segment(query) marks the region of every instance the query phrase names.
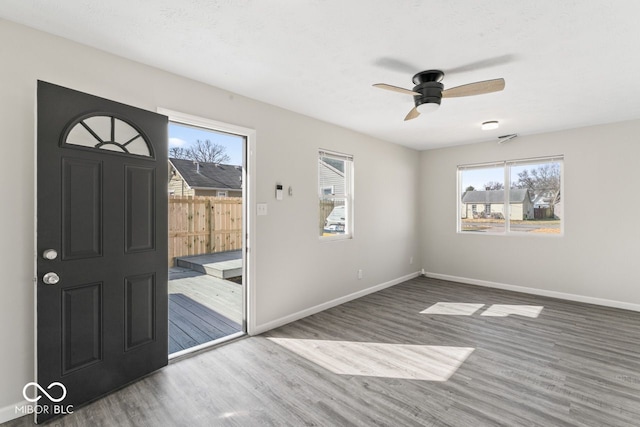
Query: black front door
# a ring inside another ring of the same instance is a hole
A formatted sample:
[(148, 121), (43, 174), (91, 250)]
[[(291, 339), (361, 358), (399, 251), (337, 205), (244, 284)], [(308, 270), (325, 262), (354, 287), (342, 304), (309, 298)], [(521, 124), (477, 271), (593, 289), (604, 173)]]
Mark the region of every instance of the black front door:
[(41, 422), (110, 392), (167, 364), (167, 270), (167, 117), (44, 82), (38, 82), (37, 109), (37, 383), (44, 389), (57, 382), (63, 385), (67, 393), (63, 401), (57, 402), (63, 389), (58, 384), (50, 389), (53, 400), (42, 394), (37, 422)]

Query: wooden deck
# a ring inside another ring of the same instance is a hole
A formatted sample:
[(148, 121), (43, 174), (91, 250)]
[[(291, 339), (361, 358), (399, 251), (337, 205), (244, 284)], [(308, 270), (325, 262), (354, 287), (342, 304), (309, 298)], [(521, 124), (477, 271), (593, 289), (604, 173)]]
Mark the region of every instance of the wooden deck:
[(242, 285), (230, 281), (217, 278), (187, 269), (175, 267), (170, 269), (169, 294), (173, 294), (180, 293), (185, 295), (237, 323), (242, 323)]
[(170, 269), (169, 282), (169, 350), (170, 354), (229, 335), (242, 331), (243, 314), (242, 309), (242, 285), (184, 268), (175, 267)]
[(169, 350), (170, 354), (221, 338), (242, 331), (242, 326), (181, 293), (169, 294)]
[(176, 258), (175, 263), (177, 267), (186, 268), (213, 276), (218, 278), (227, 279), (242, 276), (242, 267), (243, 263), (242, 254), (243, 253), (239, 250), (216, 253), (212, 253), (194, 256), (180, 257)]

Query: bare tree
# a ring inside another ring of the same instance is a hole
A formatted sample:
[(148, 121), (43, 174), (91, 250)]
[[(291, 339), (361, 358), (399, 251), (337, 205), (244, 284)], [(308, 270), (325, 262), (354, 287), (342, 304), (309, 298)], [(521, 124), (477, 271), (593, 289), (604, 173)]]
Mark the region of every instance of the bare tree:
[(504, 189), (504, 185), (502, 183), (493, 181), (491, 181), (484, 184), (485, 191), (486, 190), (500, 190)]
[(554, 215), (555, 204), (560, 201), (560, 165), (557, 163), (547, 163), (530, 170), (526, 169), (518, 174), (518, 181), (513, 183), (513, 186), (523, 189), (528, 189), (537, 197), (542, 196), (544, 202), (548, 204), (551, 211), (551, 215)]
[(220, 144), (214, 143), (207, 139), (208, 140), (197, 140), (190, 148), (174, 147), (169, 148), (169, 158), (186, 159), (199, 162), (208, 163), (214, 163), (218, 164), (230, 161), (230, 157), (226, 153), (226, 147)]
[(181, 147), (171, 147), (169, 150), (169, 156), (170, 158), (183, 159), (188, 159), (188, 155), (187, 150)]
[(560, 189), (560, 167), (558, 163), (547, 163), (530, 170), (526, 169), (518, 174), (518, 181), (514, 184), (518, 188), (525, 188), (530, 190), (534, 193), (539, 193), (543, 191), (548, 191), (557, 194)]
[(228, 162), (230, 158), (226, 153), (226, 147), (220, 144), (214, 143), (207, 139), (208, 140), (197, 140), (195, 144), (186, 150), (188, 158), (194, 161), (219, 164), (220, 163)]

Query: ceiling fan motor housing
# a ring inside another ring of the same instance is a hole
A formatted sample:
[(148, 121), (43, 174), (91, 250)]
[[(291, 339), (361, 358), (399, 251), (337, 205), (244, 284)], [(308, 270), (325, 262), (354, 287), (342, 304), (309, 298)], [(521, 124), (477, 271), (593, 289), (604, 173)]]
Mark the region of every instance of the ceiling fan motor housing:
[[(401, 87), (380, 83), (374, 84), (373, 86), (400, 93), (413, 95), (415, 107), (405, 116), (405, 121), (414, 119), (422, 113), (427, 113), (436, 110), (441, 103), (444, 87), (441, 81), (444, 76), (444, 72), (440, 70), (426, 70), (418, 73), (413, 76), (414, 89), (410, 90)], [(447, 89), (444, 93), (445, 97), (461, 97), (479, 95), (487, 93), (497, 92), (503, 90), (505, 86), (505, 82), (503, 78), (475, 82)]]
[(428, 82), (421, 83), (417, 85), (413, 88), (413, 91), (422, 94), (414, 96), (415, 107), (418, 107), (420, 105), (430, 103), (440, 104), (442, 97), (443, 84), (437, 81), (426, 81)]

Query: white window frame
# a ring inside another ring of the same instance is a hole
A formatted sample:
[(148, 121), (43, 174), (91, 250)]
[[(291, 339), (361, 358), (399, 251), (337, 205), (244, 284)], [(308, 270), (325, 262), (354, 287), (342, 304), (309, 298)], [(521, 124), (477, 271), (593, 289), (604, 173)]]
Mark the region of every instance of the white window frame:
[(564, 236), (564, 230), (566, 219), (566, 206), (563, 200), (563, 212), (560, 222), (560, 233), (534, 233), (511, 230), (510, 221), (511, 212), (510, 214), (511, 205), (510, 201), (511, 181), (510, 171), (512, 166), (518, 166), (530, 164), (533, 165), (548, 162), (560, 163), (560, 193), (562, 198), (565, 199), (564, 182), (564, 155), (549, 156), (523, 159), (509, 160), (494, 162), (474, 164), (457, 165), (457, 213), (461, 212), (463, 207), (462, 198), (464, 191), (461, 187), (462, 183), (462, 174), (465, 170), (502, 167), (504, 168), (504, 186), (505, 194), (503, 206), (503, 213), (505, 218), (504, 231), (483, 233), (462, 231), (462, 219), (460, 214), (457, 215), (456, 226), (458, 234), (471, 235), (510, 236), (530, 236), (534, 237), (555, 238)]
[(216, 197), (228, 197), (228, 193), (227, 191), (217, 190), (216, 193)]
[[(318, 181), (317, 190), (319, 199), (327, 196), (322, 191), (329, 186), (320, 186), (321, 182), (319, 162), (323, 157), (345, 161), (345, 168), (344, 175), (345, 183), (344, 187), (345, 211), (345, 230), (344, 234), (336, 234), (328, 236), (320, 235), (319, 237), (320, 241), (335, 241), (352, 239), (354, 235), (353, 204), (354, 199), (353, 195), (354, 183), (354, 159), (353, 155), (346, 154), (323, 149), (319, 149), (317, 155), (318, 167), (317, 171), (318, 175)], [(334, 197), (341, 200), (344, 197)], [(333, 190), (331, 196), (335, 195)]]

